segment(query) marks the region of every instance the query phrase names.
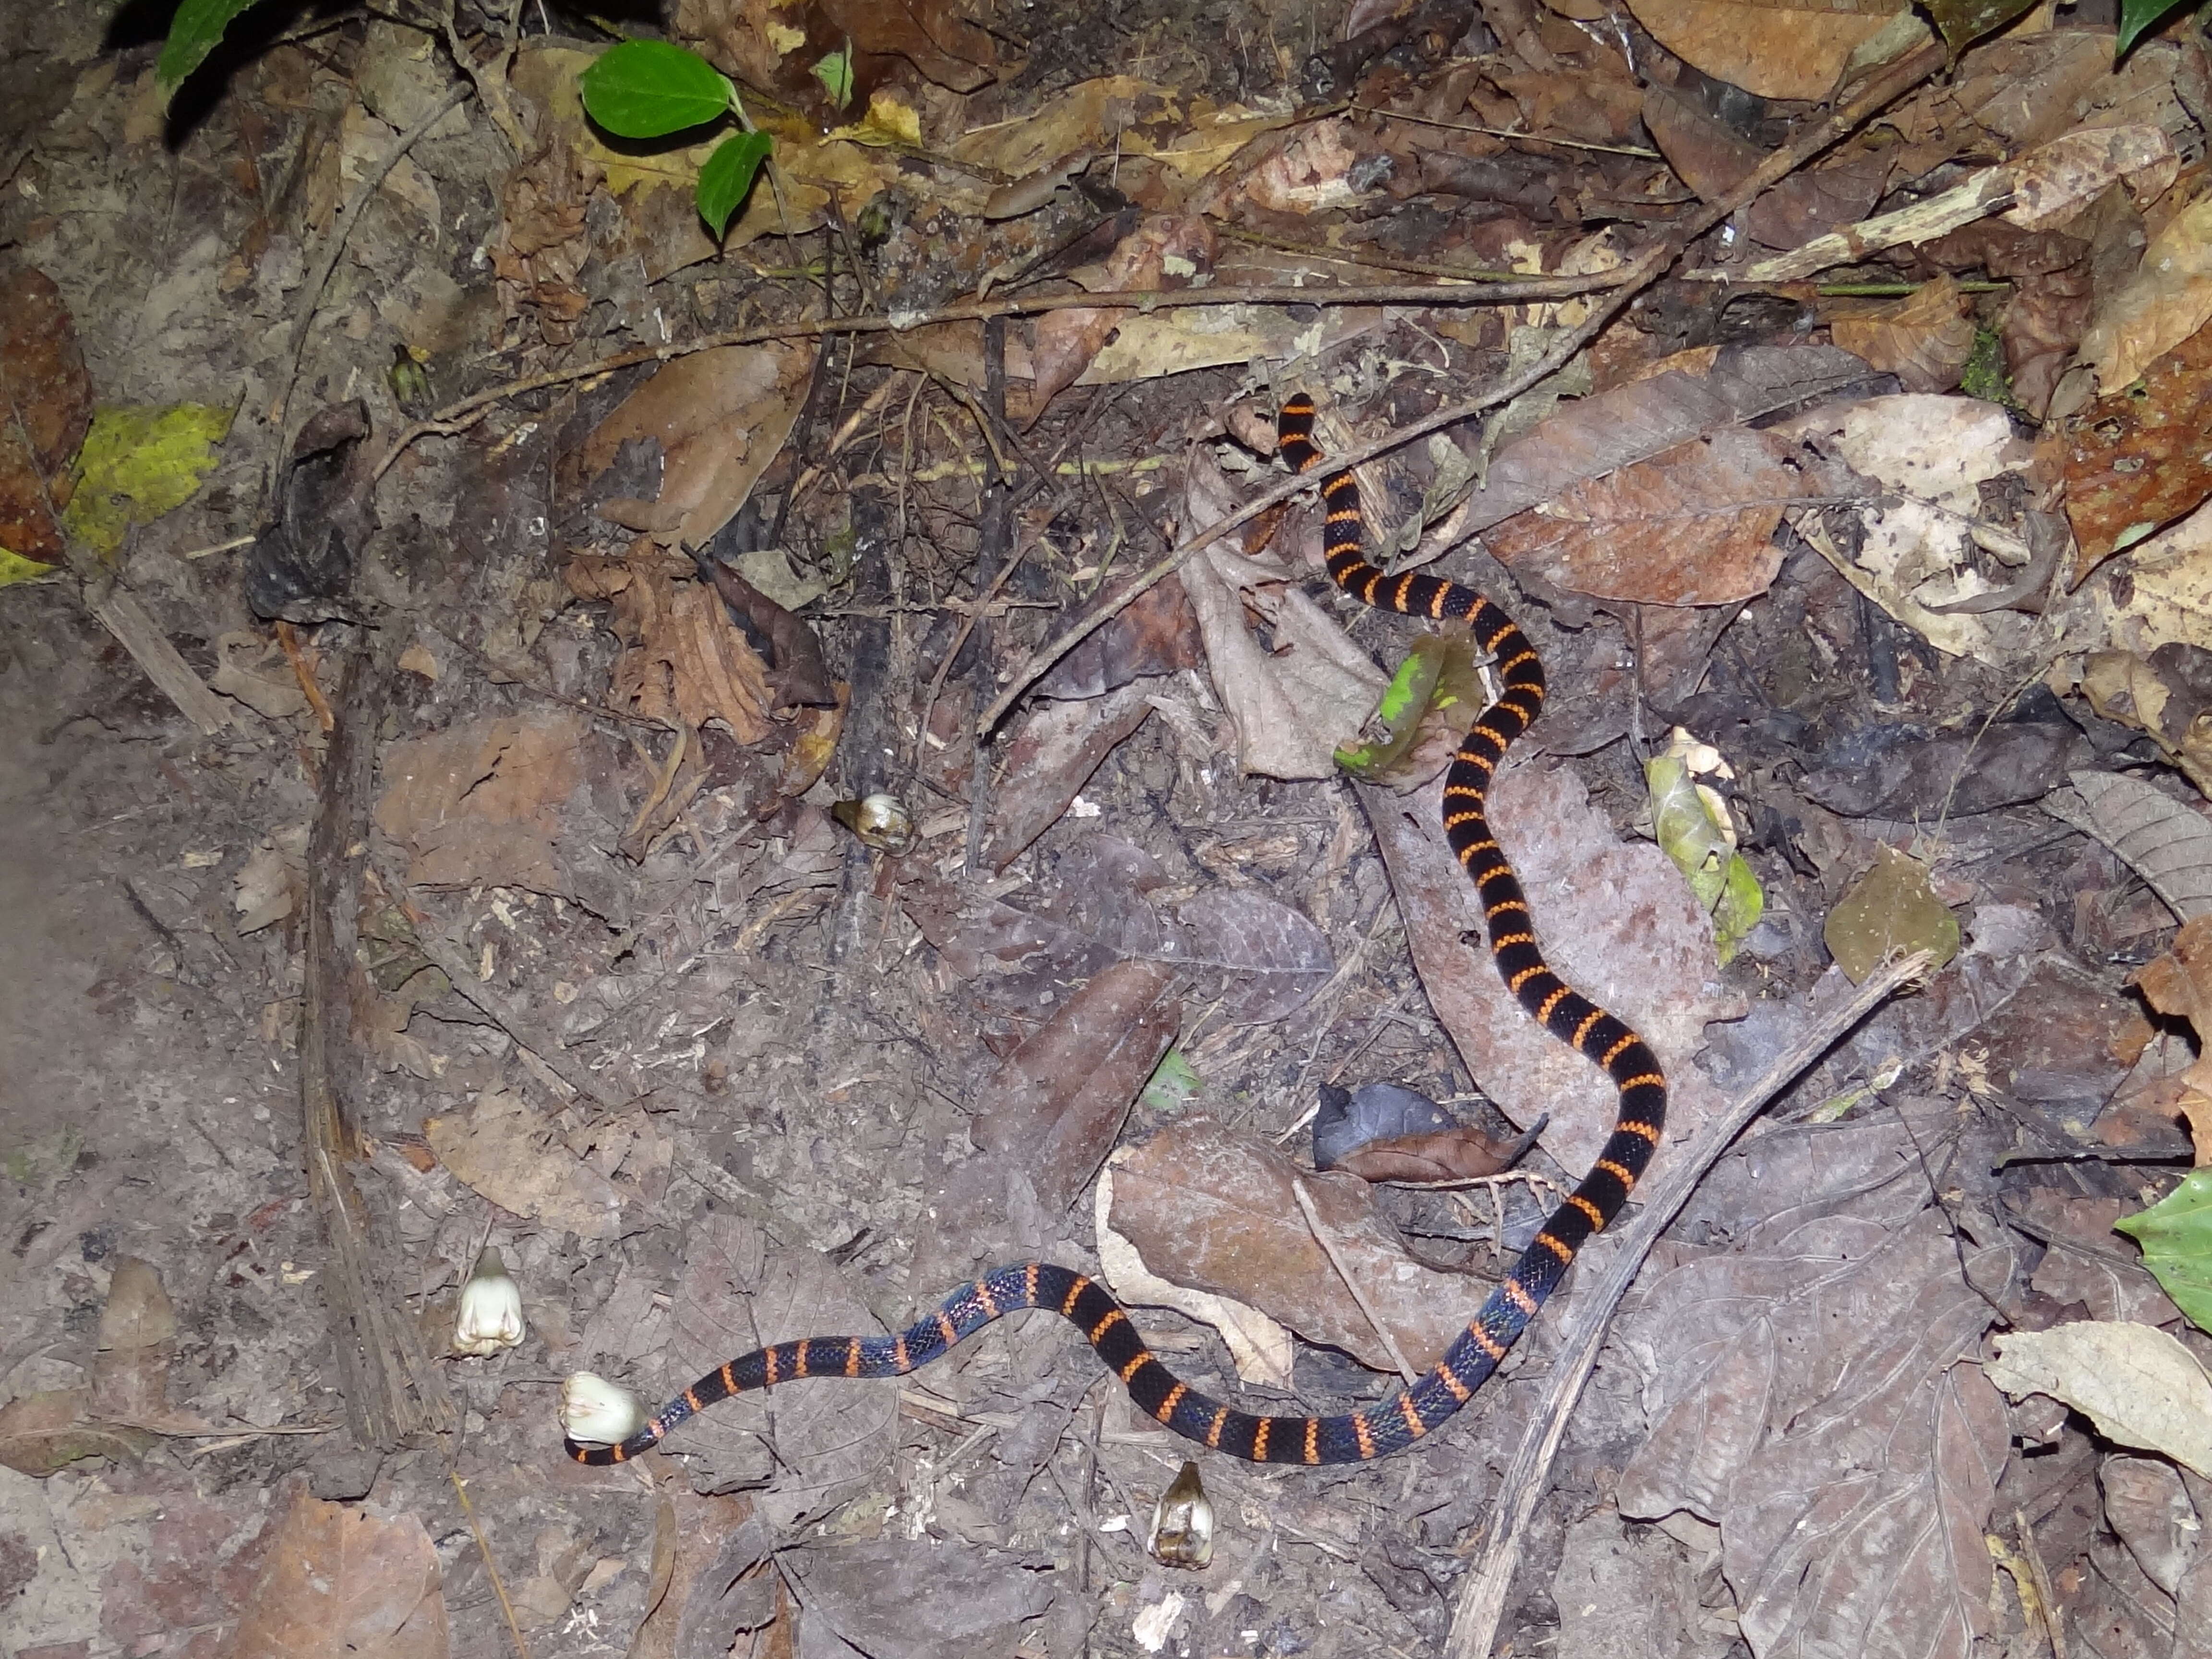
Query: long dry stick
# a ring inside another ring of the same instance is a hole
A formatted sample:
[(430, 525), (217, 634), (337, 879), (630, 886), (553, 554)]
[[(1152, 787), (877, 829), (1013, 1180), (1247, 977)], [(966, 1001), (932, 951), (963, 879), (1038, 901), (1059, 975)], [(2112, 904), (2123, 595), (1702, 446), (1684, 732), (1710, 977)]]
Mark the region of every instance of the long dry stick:
[[(1947, 59), (1941, 44), (1930, 44), (1882, 73), (1831, 117), (1773, 154), (1724, 198), (1712, 203), (1622, 268), (1606, 274), (1612, 285), (1583, 324), (1560, 336), (1539, 361), (1474, 398), (1446, 407), (1364, 446), (1331, 457), (1331, 471), (1352, 468), (1440, 428), (1460, 423), (1520, 395), (1560, 369), (1701, 236), (1936, 72)], [(1234, 512), (1184, 538), (1171, 552), (1026, 660), (978, 722), (985, 733), (998, 723), (1032, 682), (1067, 651), (1202, 547), (1309, 485), (1302, 476), (1293, 476), (1260, 493)], [(1504, 297), (1504, 285), (1464, 289), (1429, 290), (1475, 304)], [(1346, 290), (1302, 290), (1312, 304), (1330, 303)]]
[(1660, 1176), (1637, 1191), (1640, 1206), (1632, 1223), (1613, 1237), (1601, 1277), (1562, 1328), (1560, 1350), (1501, 1488), (1484, 1554), (1461, 1589), (1443, 1659), (1480, 1659), (1491, 1653), (1514, 1571), (1522, 1553), (1528, 1523), (1546, 1488), (1547, 1473), (1571, 1412), (1595, 1364), (1613, 1311), (1650, 1251), (1710, 1169), (1769, 1102), (1887, 998), (1934, 966), (1933, 953), (1923, 951), (1884, 967), (1866, 982), (1849, 1002), (1818, 1020), (1723, 1115), (1707, 1123), (1690, 1148), (1669, 1155)]

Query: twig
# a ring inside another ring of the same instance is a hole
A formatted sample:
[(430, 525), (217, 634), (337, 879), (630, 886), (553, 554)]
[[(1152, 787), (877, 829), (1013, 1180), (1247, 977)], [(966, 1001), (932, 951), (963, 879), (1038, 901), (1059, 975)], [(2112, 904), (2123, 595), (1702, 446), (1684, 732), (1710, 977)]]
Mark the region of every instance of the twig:
[(1293, 1177), (1292, 1191), (1310, 1232), (1371, 1328), (1380, 1338), (1393, 1363), (1410, 1389), (1419, 1381), (1419, 1374), (1409, 1364), (1396, 1343), (1394, 1334), (1366, 1297), (1321, 1218), (1304, 1180)]
[(489, 1544), (467, 1495), (465, 1484), (456, 1470), (448, 1474), (486, 1567), (488, 1576), (506, 1620), (520, 1659), (530, 1659), (529, 1650), (495, 1565)]
[[(1931, 43), (1884, 73), (1829, 118), (1770, 156), (1723, 198), (1710, 204), (1625, 266), (1605, 275), (1611, 287), (1584, 323), (1561, 337), (1539, 361), (1474, 398), (1440, 410), (1366, 445), (1330, 458), (1332, 470), (1347, 470), (1510, 400), (1556, 373), (1700, 237), (1807, 161), (1813, 159), (1940, 68), (1947, 58), (1942, 46)], [(1068, 650), (1209, 543), (1310, 485), (1299, 474), (1262, 491), (1231, 514), (1185, 538), (1175, 550), (1063, 634), (1032, 654), (981, 718), (978, 729), (991, 730), (1037, 677)], [(1471, 290), (1430, 290), (1462, 294), (1467, 302), (1480, 303), (1506, 293), (1503, 285)], [(1316, 303), (1350, 290), (1309, 290)]]
[(1444, 1659), (1481, 1659), (1492, 1652), (1508, 1590), (1570, 1412), (1593, 1367), (1613, 1314), (1650, 1249), (1677, 1215), (1709, 1169), (1774, 1097), (1884, 1000), (1933, 966), (1933, 953), (1922, 951), (1884, 968), (1867, 981), (1849, 1002), (1822, 1018), (1775, 1061), (1753, 1088), (1705, 1127), (1693, 1145), (1670, 1158), (1661, 1175), (1638, 1193), (1642, 1206), (1632, 1223), (1617, 1235), (1601, 1274), (1565, 1327), (1542, 1399), (1533, 1412), (1504, 1481), (1484, 1554), (1461, 1588)]
[(2037, 1603), (2036, 1614), (2051, 1648), (2053, 1659), (2069, 1659), (2063, 1628), (2063, 1613), (2054, 1594), (2053, 1586), (2038, 1547), (2032, 1527), (2024, 1510), (2015, 1510), (2021, 1554), (2025, 1559)]
[(1011, 297), (951, 306), (933, 312), (799, 319), (618, 353), (592, 362), (519, 379), (460, 399), (404, 428), (374, 466), (370, 479), (380, 478), (401, 453), (421, 436), (453, 434), (471, 425), (495, 404), (530, 392), (708, 349), (830, 334), (895, 333), (947, 323), (1038, 314), (1065, 309), (1125, 309), (1140, 312), (1235, 305), (1310, 306), (1490, 305), (1570, 298), (1606, 290), (1627, 279), (1621, 270), (1587, 275), (1534, 278), (1516, 283), (1477, 285), (1446, 283), (1395, 284), (1318, 289), (1273, 284), (1165, 291), (1146, 290)]
[(452, 110), (471, 95), (471, 87), (465, 82), (455, 84), (424, 116), (401, 135), (387, 153), (362, 176), (354, 192), (331, 225), (315, 264), (299, 295), (300, 312), (294, 323), (288, 367), (270, 412), (270, 423), (275, 440), (266, 476), (264, 495), (273, 502), (277, 482), (289, 447), (286, 428), (289, 401), (297, 380), (308, 335), (324, 291), (355, 224), (386, 177), (411, 147)]

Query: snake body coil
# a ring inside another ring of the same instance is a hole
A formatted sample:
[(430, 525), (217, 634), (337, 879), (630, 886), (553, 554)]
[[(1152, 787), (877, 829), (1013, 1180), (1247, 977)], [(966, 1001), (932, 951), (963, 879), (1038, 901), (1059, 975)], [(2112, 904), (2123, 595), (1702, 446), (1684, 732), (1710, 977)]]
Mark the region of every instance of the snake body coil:
[[(727, 1397), (807, 1376), (881, 1378), (911, 1372), (996, 1319), (1022, 1309), (1047, 1308), (1075, 1323), (1145, 1413), (1188, 1439), (1253, 1462), (1323, 1464), (1370, 1461), (1407, 1445), (1451, 1417), (1488, 1377), (1561, 1279), (1580, 1246), (1617, 1216), (1660, 1140), (1667, 1099), (1665, 1080), (1653, 1052), (1630, 1027), (1565, 984), (1543, 960), (1521, 886), (1488, 826), (1485, 794), (1508, 746), (1537, 719), (1547, 684), (1539, 657), (1514, 622), (1475, 589), (1422, 574), (1389, 576), (1364, 562), (1358, 485), (1346, 471), (1325, 479), (1328, 570), (1340, 586), (1371, 605), (1434, 619), (1464, 619), (1495, 664), (1504, 690), (1455, 751), (1443, 788), (1443, 825), (1449, 847), (1477, 886), (1496, 964), (1517, 1000), (1547, 1030), (1600, 1065), (1620, 1092), (1618, 1122), (1590, 1172), (1557, 1210), (1437, 1364), (1400, 1395), (1355, 1413), (1323, 1417), (1259, 1416), (1220, 1403), (1176, 1379), (1148, 1349), (1125, 1311), (1097, 1282), (1070, 1269), (1037, 1261), (1000, 1269), (953, 1293), (931, 1315), (896, 1336), (817, 1338), (781, 1343), (726, 1362), (686, 1389), (628, 1441), (605, 1448), (566, 1443), (570, 1455), (586, 1465), (617, 1464), (654, 1445), (689, 1417)], [(1299, 395), (1281, 408), (1279, 446), (1290, 465), (1303, 472), (1323, 460), (1310, 438), (1315, 406)]]

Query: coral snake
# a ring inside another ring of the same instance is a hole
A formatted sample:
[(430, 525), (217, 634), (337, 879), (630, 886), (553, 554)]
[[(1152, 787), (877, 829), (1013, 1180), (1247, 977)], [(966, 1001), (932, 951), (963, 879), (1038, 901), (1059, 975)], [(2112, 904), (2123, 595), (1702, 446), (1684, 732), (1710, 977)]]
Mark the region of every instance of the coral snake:
[[(1618, 1121), (1592, 1170), (1558, 1208), (1437, 1364), (1401, 1394), (1355, 1413), (1323, 1417), (1259, 1416), (1224, 1406), (1176, 1378), (1152, 1352), (1121, 1306), (1094, 1279), (1067, 1268), (1039, 1261), (1001, 1268), (950, 1295), (934, 1312), (896, 1336), (813, 1338), (778, 1344), (727, 1362), (688, 1387), (628, 1441), (602, 1448), (566, 1442), (570, 1456), (586, 1465), (617, 1464), (653, 1446), (693, 1414), (733, 1395), (808, 1376), (878, 1378), (904, 1374), (928, 1363), (981, 1328), (1017, 1310), (1047, 1308), (1076, 1324), (1143, 1411), (1184, 1437), (1255, 1463), (1336, 1464), (1374, 1459), (1407, 1446), (1451, 1417), (1490, 1375), (1563, 1277), (1579, 1247), (1618, 1214), (1659, 1142), (1667, 1099), (1665, 1080), (1651, 1049), (1627, 1025), (1565, 984), (1543, 960), (1521, 886), (1489, 828), (1485, 792), (1508, 746), (1535, 720), (1545, 694), (1545, 672), (1526, 635), (1502, 611), (1474, 589), (1423, 574), (1387, 574), (1364, 562), (1358, 486), (1348, 471), (1323, 482), (1328, 571), (1340, 586), (1369, 605), (1433, 619), (1464, 619), (1494, 663), (1503, 692), (1475, 723), (1450, 763), (1443, 793), (1443, 827), (1450, 848), (1477, 885), (1494, 960), (1516, 999), (1547, 1030), (1603, 1067), (1620, 1093)], [(1323, 459), (1310, 437), (1316, 410), (1304, 396), (1293, 396), (1279, 410), (1279, 451), (1301, 472)]]

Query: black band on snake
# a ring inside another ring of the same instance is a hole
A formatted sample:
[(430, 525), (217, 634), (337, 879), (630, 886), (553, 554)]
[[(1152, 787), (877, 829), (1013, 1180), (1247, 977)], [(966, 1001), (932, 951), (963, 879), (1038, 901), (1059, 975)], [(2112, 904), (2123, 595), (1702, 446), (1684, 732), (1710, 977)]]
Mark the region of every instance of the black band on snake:
[[(1424, 574), (1389, 576), (1364, 562), (1358, 487), (1348, 471), (1325, 479), (1328, 570), (1339, 585), (1369, 605), (1434, 619), (1466, 619), (1480, 647), (1493, 657), (1504, 691), (1474, 725), (1451, 762), (1443, 792), (1443, 826), (1449, 846), (1478, 888), (1493, 957), (1516, 998), (1546, 1029), (1602, 1067), (1620, 1092), (1617, 1124), (1589, 1174), (1562, 1203), (1439, 1362), (1405, 1392), (1356, 1413), (1324, 1417), (1255, 1416), (1220, 1403), (1176, 1379), (1148, 1349), (1125, 1311), (1098, 1283), (1070, 1269), (1038, 1261), (1000, 1269), (952, 1294), (934, 1313), (895, 1337), (816, 1338), (782, 1343), (726, 1363), (685, 1389), (628, 1441), (604, 1449), (566, 1443), (574, 1460), (590, 1465), (617, 1464), (652, 1447), (691, 1415), (732, 1395), (813, 1376), (878, 1378), (909, 1373), (992, 1322), (1018, 1310), (1047, 1308), (1076, 1324), (1146, 1413), (1188, 1439), (1256, 1463), (1337, 1464), (1380, 1458), (1428, 1434), (1455, 1413), (1492, 1372), (1560, 1279), (1580, 1246), (1613, 1219), (1652, 1156), (1662, 1132), (1668, 1093), (1656, 1057), (1631, 1028), (1565, 985), (1544, 962), (1522, 890), (1486, 818), (1486, 792), (1509, 745), (1537, 719), (1547, 684), (1539, 657), (1516, 623), (1476, 590)], [(1291, 466), (1303, 472), (1323, 459), (1310, 438), (1315, 405), (1298, 395), (1280, 410), (1279, 448)]]

